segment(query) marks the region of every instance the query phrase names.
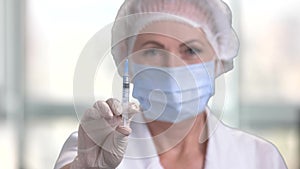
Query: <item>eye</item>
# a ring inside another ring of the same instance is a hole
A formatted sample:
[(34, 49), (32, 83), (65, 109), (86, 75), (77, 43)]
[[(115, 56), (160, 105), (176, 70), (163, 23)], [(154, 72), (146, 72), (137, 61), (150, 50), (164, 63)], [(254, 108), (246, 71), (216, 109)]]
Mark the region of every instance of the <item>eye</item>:
[(143, 56), (155, 56), (159, 54), (159, 51), (157, 49), (151, 48), (152, 49), (147, 49), (143, 52)]
[(154, 48), (148, 48), (150, 49), (145, 49), (143, 52), (143, 56), (146, 57), (153, 57), (164, 56), (164, 51), (160, 49)]
[(190, 55), (195, 56), (199, 55), (202, 51), (201, 49), (197, 48), (188, 48), (184, 51), (186, 55)]

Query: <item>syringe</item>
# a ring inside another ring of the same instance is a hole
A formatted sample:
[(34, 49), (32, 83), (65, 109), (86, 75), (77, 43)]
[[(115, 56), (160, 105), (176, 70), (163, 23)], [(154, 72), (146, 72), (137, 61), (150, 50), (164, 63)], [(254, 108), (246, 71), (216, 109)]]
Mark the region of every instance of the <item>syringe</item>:
[(126, 59), (124, 65), (123, 81), (123, 85), (122, 102), (123, 111), (122, 114), (123, 126), (127, 126), (129, 125), (128, 112), (129, 96), (129, 81), (128, 64), (128, 59)]

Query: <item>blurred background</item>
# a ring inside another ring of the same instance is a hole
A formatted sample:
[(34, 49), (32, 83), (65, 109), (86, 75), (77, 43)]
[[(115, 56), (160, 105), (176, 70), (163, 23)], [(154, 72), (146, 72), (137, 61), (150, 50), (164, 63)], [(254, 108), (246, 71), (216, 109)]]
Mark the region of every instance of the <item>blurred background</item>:
[[(7, 169), (52, 169), (64, 142), (71, 132), (77, 130), (78, 122), (73, 103), (73, 78), (76, 64), (82, 50), (89, 39), (99, 30), (113, 21), (119, 7), (123, 0), (104, 1), (99, 0), (0, 0), (0, 151), (0, 168)], [(234, 26), (239, 36), (241, 45), (239, 55), (235, 62), (235, 70), (225, 75), (226, 81), (227, 98), (224, 109), (223, 121), (228, 124), (268, 140), (277, 146), (290, 169), (300, 169), (300, 142), (300, 94), (299, 90), (300, 82), (300, 0), (226, 0), (232, 10)], [(110, 77), (104, 74), (113, 68), (106, 65), (103, 71), (99, 71), (95, 83), (95, 98), (104, 99), (111, 97), (111, 90)], [(112, 59), (106, 59), (108, 65), (113, 65)]]

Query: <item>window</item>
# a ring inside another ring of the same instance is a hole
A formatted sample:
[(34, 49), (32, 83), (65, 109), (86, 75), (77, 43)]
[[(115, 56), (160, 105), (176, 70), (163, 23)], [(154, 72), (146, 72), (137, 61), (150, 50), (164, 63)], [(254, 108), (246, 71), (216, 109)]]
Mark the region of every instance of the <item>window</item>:
[(278, 147), (286, 161), (289, 168), (299, 168), (299, 136), (300, 94), (297, 89), (300, 85), (300, 59), (299, 55), (300, 51), (299, 47), (300, 39), (300, 14), (299, 10), (300, 2), (296, 0), (280, 1), (262, 0), (264, 1), (252, 0), (242, 0), (240, 8), (241, 16), (240, 20), (241, 46), (239, 68), (240, 66), (240, 123), (242, 128), (250, 132), (265, 138), (271, 141)]
[[(0, 164), (7, 168), (29, 168), (33, 169), (46, 168), (52, 168), (65, 140), (78, 126), (78, 121), (73, 104), (73, 76), (77, 61), (85, 45), (96, 32), (114, 20), (117, 11), (123, 0), (104, 1), (94, 0), (82, 0), (78, 1), (66, 0), (34, 0), (20, 1), (2, 0), (0, 4), (0, 95), (1, 99), (0, 106), (0, 128), (2, 133), (0, 137)], [(224, 122), (270, 140), (278, 147), (287, 163), (288, 168), (294, 169), (299, 168), (299, 136), (300, 92), (297, 92), (300, 85), (300, 59), (299, 55), (300, 31), (300, 17), (299, 9), (296, 9), (300, 4), (297, 0), (276, 1), (266, 0), (245, 0), (237, 1), (227, 0), (233, 12), (234, 27), (238, 33), (241, 45), (240, 52), (235, 62), (234, 70), (225, 75), (228, 94), (225, 107)], [(95, 93), (97, 98), (106, 98), (112, 95), (111, 84), (111, 71), (113, 64), (112, 60), (107, 59), (104, 66), (98, 69), (95, 80)], [(104, 86), (103, 79), (107, 82)]]

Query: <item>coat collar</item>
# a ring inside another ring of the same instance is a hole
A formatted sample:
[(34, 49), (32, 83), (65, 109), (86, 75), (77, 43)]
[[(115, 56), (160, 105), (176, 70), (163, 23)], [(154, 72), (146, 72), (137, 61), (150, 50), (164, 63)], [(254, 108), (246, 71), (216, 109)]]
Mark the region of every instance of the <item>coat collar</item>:
[[(158, 155), (149, 130), (143, 119), (143, 115), (136, 115), (131, 125), (132, 131), (133, 131), (129, 138), (128, 146), (126, 152), (124, 156), (126, 160), (134, 160), (136, 165), (138, 165), (138, 161), (144, 161), (140, 165), (147, 165), (149, 167), (150, 164), (154, 166), (162, 168), (159, 161)], [(220, 143), (221, 139), (225, 142), (231, 142), (224, 134), (222, 130), (224, 130), (224, 126), (217, 117), (217, 116), (213, 114), (209, 108), (206, 108), (207, 119), (204, 131), (208, 131), (204, 135), (203, 133), (201, 138), (198, 139), (200, 143), (208, 140), (208, 144), (207, 149), (205, 163), (206, 168), (217, 168), (216, 163), (215, 165), (216, 158), (221, 157), (220, 152), (226, 152), (227, 147), (223, 146), (228, 144)], [(146, 166), (142, 167), (147, 168)]]

